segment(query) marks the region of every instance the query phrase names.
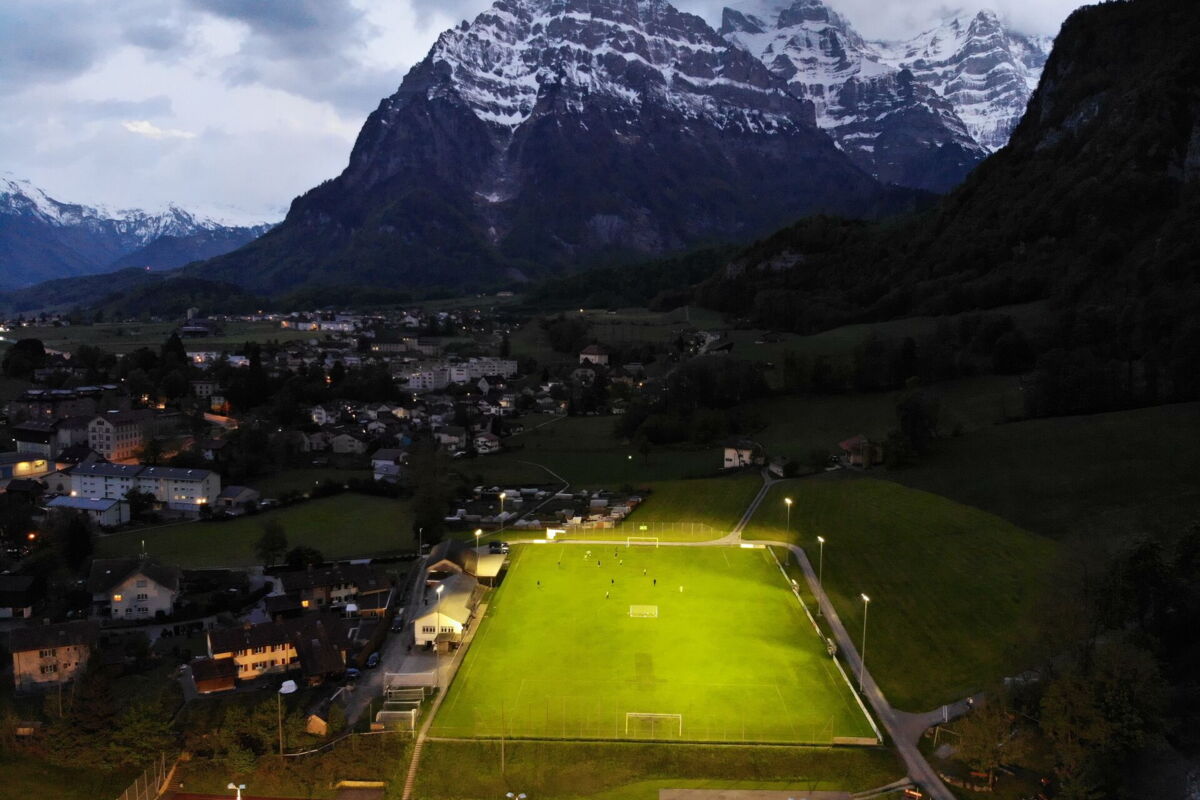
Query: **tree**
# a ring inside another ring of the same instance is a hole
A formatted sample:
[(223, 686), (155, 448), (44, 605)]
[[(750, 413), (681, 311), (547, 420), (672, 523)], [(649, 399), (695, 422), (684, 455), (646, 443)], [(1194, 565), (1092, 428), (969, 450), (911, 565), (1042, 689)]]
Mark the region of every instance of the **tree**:
[(77, 573), (92, 556), (94, 545), (94, 534), (91, 522), (84, 512), (61, 509), (49, 515), (43, 526), (46, 541), (57, 553), (69, 570)]
[(38, 339), (28, 338), (19, 340), (11, 346), (5, 354), (2, 364), (3, 373), (6, 377), (29, 378), (35, 369), (39, 368), (45, 363), (46, 354), (43, 342)]
[(896, 407), (898, 430), (911, 451), (919, 455), (927, 453), (936, 435), (940, 411), (940, 404), (937, 398), (931, 394), (920, 390), (908, 392), (900, 399)]
[(169, 748), (174, 739), (168, 718), (161, 709), (139, 704), (128, 707), (122, 714), (107, 743), (111, 759), (117, 765), (128, 767), (138, 766)]
[(255, 552), (259, 559), (266, 567), (278, 562), (288, 550), (288, 540), (282, 524), (277, 520), (272, 519), (261, 523), (262, 534), (255, 544)]
[(989, 786), (994, 784), (995, 770), (1005, 763), (1012, 763), (1017, 760), (1011, 746), (1016, 736), (1013, 721), (1000, 692), (993, 692), (984, 703), (976, 705), (957, 730), (960, 735), (956, 743), (956, 755), (969, 766), (988, 773)]
[(284, 561), (289, 568), (298, 570), (307, 568), (309, 566), (318, 566), (324, 562), (324, 558), (322, 553), (314, 548), (302, 545), (298, 545), (287, 552)]
[(125, 498), (129, 505), (131, 519), (136, 520), (141, 520), (154, 506), (156, 499), (153, 494), (135, 489), (131, 489), (126, 493)]

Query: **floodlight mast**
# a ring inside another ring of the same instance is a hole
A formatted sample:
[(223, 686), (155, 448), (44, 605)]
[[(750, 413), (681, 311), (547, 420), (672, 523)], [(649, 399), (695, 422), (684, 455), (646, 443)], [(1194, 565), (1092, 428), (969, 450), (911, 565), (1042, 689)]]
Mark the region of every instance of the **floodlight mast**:
[(241, 794), (242, 790), (246, 789), (246, 784), (235, 784), (231, 782), (227, 785), (227, 789), (236, 790), (236, 800), (241, 800), (242, 795)]
[[(819, 546), (819, 558), (818, 585), (823, 595), (823, 549), (826, 539), (822, 536), (816, 536)], [(818, 617), (823, 616), (823, 604), (820, 597), (818, 597)]]
[(865, 660), (867, 628), (867, 615), (870, 599), (865, 593), (861, 594), (864, 605), (863, 632), (862, 637), (862, 649), (860, 655), (860, 693), (864, 691), (865, 671)]

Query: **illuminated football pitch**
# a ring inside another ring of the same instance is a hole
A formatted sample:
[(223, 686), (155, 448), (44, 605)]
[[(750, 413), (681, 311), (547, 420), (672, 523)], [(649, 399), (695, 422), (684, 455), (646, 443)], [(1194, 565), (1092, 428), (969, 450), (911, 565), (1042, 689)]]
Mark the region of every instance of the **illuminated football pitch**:
[(670, 740), (715, 742), (830, 743), (836, 738), (874, 737), (874, 729), (768, 550), (757, 548), (529, 544), (514, 546), (506, 578), (490, 598), (488, 612), (433, 724), (431, 736), (464, 738), (485, 737)]

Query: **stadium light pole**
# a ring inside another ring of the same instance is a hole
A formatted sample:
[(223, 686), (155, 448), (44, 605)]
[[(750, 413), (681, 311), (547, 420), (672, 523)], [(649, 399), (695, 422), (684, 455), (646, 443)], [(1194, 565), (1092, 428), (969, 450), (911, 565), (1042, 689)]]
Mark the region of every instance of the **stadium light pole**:
[(227, 785), (227, 789), (236, 790), (236, 800), (241, 800), (242, 795), (241, 794), (242, 790), (246, 789), (246, 784), (235, 784), (231, 782)]
[(525, 793), (520, 793), (514, 794), (513, 792), (509, 792), (504, 796), (509, 800), (526, 800), (527, 796)]
[(500, 528), (503, 529), (504, 525), (504, 521), (503, 517), (504, 513), (504, 507), (505, 501), (507, 497), (507, 493), (502, 491), (499, 495), (500, 511)]
[(441, 634), (440, 615), (440, 599), (445, 585), (439, 583), (435, 590), (437, 597), (436, 605), (437, 625), (434, 644), (436, 674), (439, 691), (441, 688), (441, 674), (440, 665), (441, 659), (437, 644), (437, 636)]
[(482, 534), (482, 530), (478, 528), (474, 532), (476, 547), (477, 550), (480, 545), (480, 538)]
[(862, 642), (862, 647), (860, 655), (860, 693), (864, 691), (865, 671), (865, 660), (867, 627), (867, 615), (870, 599), (865, 593), (861, 594), (864, 605), (864, 612)]
[[(823, 547), (826, 539), (822, 536), (817, 536), (817, 540), (819, 545), (819, 559), (818, 582), (818, 586), (823, 595)], [(818, 596), (818, 617), (822, 616), (823, 604)]]
[(790, 515), (793, 502), (792, 498), (786, 496), (784, 499), (787, 515), (787, 519), (786, 532), (790, 537)]

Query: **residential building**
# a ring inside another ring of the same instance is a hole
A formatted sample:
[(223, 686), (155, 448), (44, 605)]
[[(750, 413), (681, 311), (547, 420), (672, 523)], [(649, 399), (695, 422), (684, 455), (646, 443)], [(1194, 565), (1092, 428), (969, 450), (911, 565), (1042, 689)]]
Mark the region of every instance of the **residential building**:
[(37, 599), (37, 582), (33, 576), (15, 575), (6, 575), (0, 575), (0, 619), (27, 619), (31, 617), (33, 612), (33, 607)]
[(723, 450), (723, 468), (728, 469), (742, 468), (747, 466), (760, 465), (765, 462), (765, 455), (760, 445), (748, 440), (735, 440), (725, 443)]
[(124, 499), (132, 488), (153, 495), (158, 503), (172, 510), (196, 514), (205, 506), (214, 504), (220, 492), (220, 475), (209, 470), (98, 463), (80, 465), (71, 469), (71, 493), (73, 497), (90, 498)]
[(334, 433), (330, 440), (330, 450), (336, 454), (364, 454), (367, 449), (367, 442), (366, 437), (355, 431), (342, 430)]
[(89, 424), (89, 446), (109, 461), (124, 461), (134, 459), (143, 448), (146, 440), (150, 435), (150, 427), (153, 421), (153, 411), (143, 409), (129, 411), (113, 412), (95, 416)]
[(442, 591), (432, 593), (432, 604), (422, 606), (416, 613), (413, 619), (414, 643), (419, 646), (434, 644), (441, 650), (461, 641), (462, 635), (472, 620), (482, 590), (474, 576), (466, 573), (456, 573), (446, 576), (440, 583)]
[(98, 526), (104, 528), (114, 528), (130, 521), (130, 511), (128, 501), (116, 498), (97, 498), (63, 495), (51, 499), (47, 505), (47, 509), (81, 512), (85, 514)]
[(248, 487), (232, 485), (224, 488), (217, 497), (216, 505), (220, 510), (233, 515), (240, 515), (256, 509), (261, 498), (260, 492)]
[(92, 595), (92, 616), (106, 619), (136, 621), (156, 618), (159, 614), (170, 615), (174, 609), (174, 604), (180, 593), (181, 571), (176, 567), (162, 565), (150, 559), (95, 559), (92, 564), (88, 582), (88, 590)]
[(15, 425), (10, 429), (10, 433), (15, 443), (17, 452), (22, 454), (39, 456), (51, 460), (58, 450), (54, 423), (40, 420), (32, 420), (21, 424)]
[(383, 448), (372, 454), (371, 459), (375, 481), (384, 480), (390, 482), (395, 482), (399, 480), (406, 455), (405, 451), (400, 449)]
[(579, 359), (580, 364), (589, 363), (595, 365), (607, 366), (609, 359), (609, 353), (605, 348), (597, 344), (593, 344), (586, 347), (580, 352)]
[(15, 629), (10, 633), (9, 648), (12, 655), (14, 683), (18, 690), (29, 690), (71, 681), (85, 670), (98, 636), (98, 623), (84, 620), (52, 625), (32, 625)]
[(346, 607), (352, 604), (359, 608), (386, 610), (392, 591), (391, 583), (382, 573), (367, 564), (335, 564), (327, 567), (318, 567), (282, 573), (278, 576), (286, 593), (297, 598), (302, 609), (322, 609), (332, 607)]
[(15, 478), (39, 478), (50, 473), (54, 467), (54, 463), (39, 455), (13, 452), (0, 453), (0, 484)]
[(426, 560), (426, 585), (433, 586), (452, 575), (461, 574), (475, 575), (478, 563), (478, 553), (474, 548), (459, 540), (446, 539), (434, 546)]
[(263, 675), (299, 671), (309, 683), (318, 684), (327, 678), (344, 672), (348, 640), (348, 628), (339, 616), (323, 614), (220, 630), (211, 630), (207, 633), (208, 657), (215, 660), (231, 659), (235, 664), (238, 680), (251, 680)]

